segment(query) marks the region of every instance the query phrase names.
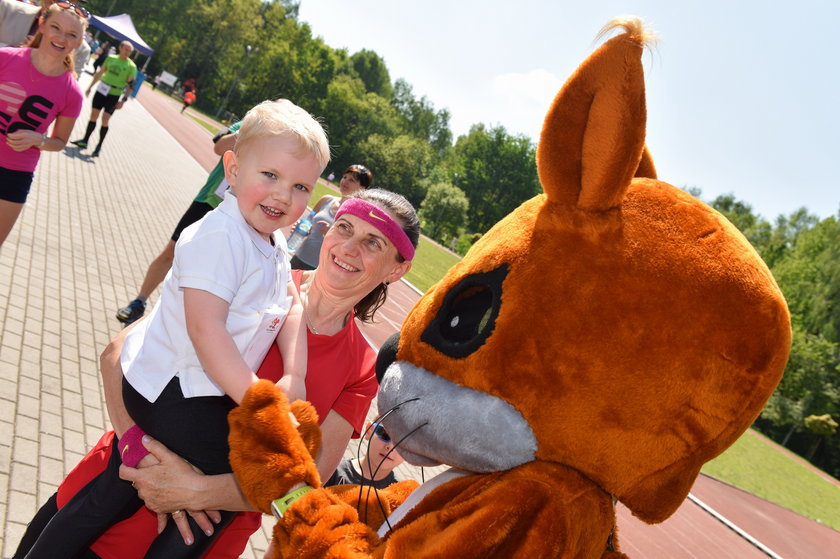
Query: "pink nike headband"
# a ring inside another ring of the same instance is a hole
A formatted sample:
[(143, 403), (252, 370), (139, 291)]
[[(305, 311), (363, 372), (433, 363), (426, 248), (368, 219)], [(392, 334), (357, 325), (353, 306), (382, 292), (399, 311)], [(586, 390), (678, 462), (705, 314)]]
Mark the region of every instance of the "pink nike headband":
[(353, 215), (369, 223), (385, 235), (406, 261), (411, 261), (415, 253), (415, 248), (402, 228), (388, 213), (373, 203), (357, 198), (352, 198), (342, 203), (335, 216), (336, 220), (345, 213)]

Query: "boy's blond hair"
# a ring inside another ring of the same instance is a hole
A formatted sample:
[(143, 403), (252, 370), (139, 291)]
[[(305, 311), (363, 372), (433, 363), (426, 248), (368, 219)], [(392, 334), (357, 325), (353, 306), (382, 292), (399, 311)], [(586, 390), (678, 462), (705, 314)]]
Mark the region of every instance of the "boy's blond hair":
[(257, 105), (247, 112), (242, 121), (233, 151), (238, 155), (245, 145), (251, 141), (259, 138), (280, 136), (297, 142), (299, 150), (294, 156), (299, 157), (310, 154), (317, 159), (323, 170), (330, 160), (328, 140), (321, 124), (310, 114), (287, 99), (279, 99), (274, 101), (268, 100)]

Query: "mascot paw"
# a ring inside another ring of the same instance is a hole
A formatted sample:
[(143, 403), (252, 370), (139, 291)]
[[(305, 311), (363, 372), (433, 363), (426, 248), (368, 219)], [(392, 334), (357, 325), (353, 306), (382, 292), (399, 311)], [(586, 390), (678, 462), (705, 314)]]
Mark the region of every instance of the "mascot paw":
[[(270, 514), (271, 501), (287, 494), (294, 485), (302, 482), (317, 488), (321, 482), (311, 453), (320, 447), (320, 432), (317, 425), (317, 415), (311, 405), (305, 402), (297, 402), (290, 408), (287, 398), (275, 384), (261, 379), (250, 388), (239, 406), (230, 412), (228, 419), (230, 426), (230, 462), (242, 490), (249, 502), (263, 512)], [(293, 408), (300, 426), (294, 426), (289, 413)]]

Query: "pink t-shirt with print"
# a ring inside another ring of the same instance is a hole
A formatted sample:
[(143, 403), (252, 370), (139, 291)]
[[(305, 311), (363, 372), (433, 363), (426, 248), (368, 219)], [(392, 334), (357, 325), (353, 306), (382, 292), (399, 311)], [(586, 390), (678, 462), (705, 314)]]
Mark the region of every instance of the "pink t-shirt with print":
[(58, 116), (65, 116), (75, 118), (79, 116), (83, 100), (81, 90), (72, 73), (68, 71), (58, 76), (47, 76), (39, 72), (31, 62), (31, 48), (0, 48), (0, 137), (0, 167), (21, 171), (34, 171), (42, 152), (35, 146), (20, 152), (13, 151), (7, 144), (5, 136), (9, 133), (22, 129), (46, 133), (49, 127)]

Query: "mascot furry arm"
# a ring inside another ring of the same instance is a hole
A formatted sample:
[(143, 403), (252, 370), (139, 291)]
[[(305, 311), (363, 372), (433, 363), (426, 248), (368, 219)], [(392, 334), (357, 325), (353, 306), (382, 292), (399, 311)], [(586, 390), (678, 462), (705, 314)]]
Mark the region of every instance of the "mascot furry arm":
[[(617, 499), (646, 522), (660, 522), (672, 514), (685, 498), (702, 465), (725, 450), (751, 425), (782, 376), (790, 345), (790, 322), (784, 299), (767, 268), (743, 236), (718, 213), (686, 193), (658, 180), (644, 144), (646, 114), (641, 56), (648, 36), (639, 20), (618, 21), (625, 31), (600, 47), (563, 86), (546, 117), (537, 153), (539, 177), (545, 193), (529, 200), (486, 233), (470, 252), (416, 303), (398, 334), (381, 349), (377, 366), (381, 419), (407, 461), (422, 466), (445, 464), (453, 468), (411, 492), (399, 484), (383, 492), (383, 516), (362, 523), (348, 491), (313, 490), (292, 505), (273, 530), (278, 557), (322, 558), (517, 557), (619, 558), (613, 504)], [(231, 463), (249, 500), (263, 510), (299, 482), (313, 483), (311, 453), (288, 420), (286, 400), (272, 384), (257, 384), (231, 415)], [(390, 523), (373, 532), (386, 514)]]

